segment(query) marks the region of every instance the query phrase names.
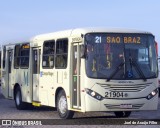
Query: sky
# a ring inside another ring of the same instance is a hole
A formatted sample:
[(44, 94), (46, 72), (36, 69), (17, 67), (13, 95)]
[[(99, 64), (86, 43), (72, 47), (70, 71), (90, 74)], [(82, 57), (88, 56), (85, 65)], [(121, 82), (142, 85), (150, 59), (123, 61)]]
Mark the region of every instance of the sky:
[(160, 48), (160, 0), (78, 0), (20, 0), (0, 0), (0, 43), (1, 45), (5, 44), (18, 42), (25, 41), (29, 40), (36, 35), (58, 31), (63, 30), (84, 27), (103, 27), (108, 28), (106, 27), (113, 28), (131, 28), (141, 30), (148, 31), (154, 34), (157, 42), (159, 42), (159, 50)]

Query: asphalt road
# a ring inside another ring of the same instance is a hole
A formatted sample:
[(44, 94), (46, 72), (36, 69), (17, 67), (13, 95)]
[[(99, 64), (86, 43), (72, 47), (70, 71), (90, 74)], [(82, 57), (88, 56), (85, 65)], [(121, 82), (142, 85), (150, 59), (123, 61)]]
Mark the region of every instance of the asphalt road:
[[(15, 104), (13, 100), (4, 99), (4, 98), (0, 92), (0, 121), (4, 120), (5, 119), (17, 122), (18, 122), (20, 118), (21, 122), (27, 123), (24, 121), (37, 121), (42, 120), (42, 126), (32, 126), (35, 127), (60, 127), (71, 128), (69, 127), (77, 128), (81, 127), (82, 128), (86, 127), (86, 128), (90, 127), (95, 128), (100, 128), (98, 127), (105, 128), (103, 127), (112, 128), (120, 128), (129, 128), (127, 127), (134, 128), (142, 128), (146, 127), (151, 128), (151, 127), (156, 128), (160, 127), (160, 125), (155, 124), (160, 122), (160, 121), (156, 121), (155, 119), (160, 119), (160, 100), (159, 98), (159, 103), (158, 110), (156, 111), (147, 111), (133, 112), (129, 118), (123, 118), (121, 119), (115, 118), (114, 113), (109, 112), (109, 113), (102, 112), (82, 113), (75, 113), (75, 114), (72, 120), (63, 120), (59, 118), (58, 114), (54, 108), (47, 107), (33, 108), (26, 110), (17, 110), (15, 106)], [(17, 126), (22, 128), (27, 127), (32, 127), (30, 126)], [(6, 126), (0, 126), (0, 128), (6, 128)], [(129, 125), (124, 125), (124, 123), (129, 123)], [(135, 124), (131, 123), (135, 121)], [(44, 125), (44, 124), (48, 124), (49, 125)], [(148, 125), (148, 124), (152, 124), (153, 125)], [(142, 125), (138, 124), (142, 123)]]

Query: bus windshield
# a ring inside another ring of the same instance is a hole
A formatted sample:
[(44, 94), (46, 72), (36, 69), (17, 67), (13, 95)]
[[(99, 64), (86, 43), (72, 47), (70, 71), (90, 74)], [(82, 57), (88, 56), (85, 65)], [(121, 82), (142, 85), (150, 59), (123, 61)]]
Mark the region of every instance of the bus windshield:
[(107, 79), (108, 81), (111, 79), (120, 79), (127, 80), (138, 79), (142, 79), (146, 80), (148, 78), (156, 78), (158, 74), (157, 61), (155, 45), (154, 36), (150, 34), (128, 34), (102, 33), (89, 33), (85, 35), (86, 55), (86, 72), (88, 77), (92, 78)]

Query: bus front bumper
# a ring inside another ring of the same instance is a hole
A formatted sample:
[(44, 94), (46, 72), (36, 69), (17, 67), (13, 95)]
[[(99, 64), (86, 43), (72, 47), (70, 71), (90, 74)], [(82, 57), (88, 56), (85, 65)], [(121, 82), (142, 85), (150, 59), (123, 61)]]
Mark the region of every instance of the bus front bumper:
[(85, 110), (86, 112), (95, 111), (131, 111), (148, 110), (157, 110), (158, 106), (158, 95), (157, 93), (154, 97), (149, 100), (145, 98), (143, 98), (137, 99), (139, 98), (133, 99), (106, 99), (98, 100), (94, 98), (89, 95), (86, 95), (85, 98)]

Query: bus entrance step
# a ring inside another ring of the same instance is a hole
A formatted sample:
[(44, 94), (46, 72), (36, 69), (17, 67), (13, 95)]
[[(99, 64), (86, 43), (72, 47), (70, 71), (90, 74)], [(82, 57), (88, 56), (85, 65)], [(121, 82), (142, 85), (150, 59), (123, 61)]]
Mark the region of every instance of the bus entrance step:
[(40, 107), (41, 105), (41, 103), (39, 102), (33, 101), (32, 104), (34, 106)]

